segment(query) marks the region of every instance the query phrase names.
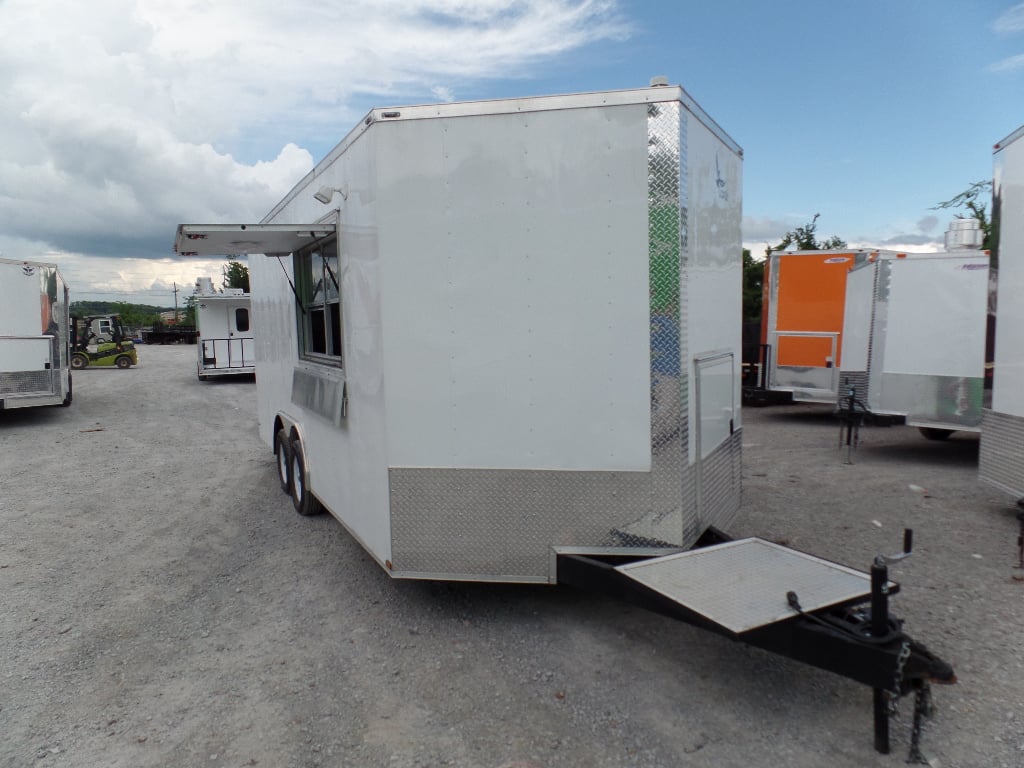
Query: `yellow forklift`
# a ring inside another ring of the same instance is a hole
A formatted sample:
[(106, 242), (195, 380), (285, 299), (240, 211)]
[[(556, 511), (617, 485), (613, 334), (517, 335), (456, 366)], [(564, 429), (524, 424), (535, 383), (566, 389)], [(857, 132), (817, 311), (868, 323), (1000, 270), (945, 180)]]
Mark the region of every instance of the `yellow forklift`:
[(137, 351), (132, 340), (126, 337), (119, 315), (96, 315), (98, 316), (72, 317), (72, 346), (71, 367), (77, 371), (89, 366), (115, 366), (124, 370), (138, 363)]

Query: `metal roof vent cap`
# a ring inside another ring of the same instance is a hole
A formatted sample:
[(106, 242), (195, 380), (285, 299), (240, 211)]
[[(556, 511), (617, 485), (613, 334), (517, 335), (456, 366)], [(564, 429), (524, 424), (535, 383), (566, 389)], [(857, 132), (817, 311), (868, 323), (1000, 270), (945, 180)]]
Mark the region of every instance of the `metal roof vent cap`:
[(669, 82), (667, 77), (662, 75), (651, 77), (649, 87), (661, 87), (668, 86)]
[(952, 220), (945, 234), (945, 250), (980, 249), (983, 242), (984, 234), (981, 229), (979, 220), (975, 218), (959, 218)]

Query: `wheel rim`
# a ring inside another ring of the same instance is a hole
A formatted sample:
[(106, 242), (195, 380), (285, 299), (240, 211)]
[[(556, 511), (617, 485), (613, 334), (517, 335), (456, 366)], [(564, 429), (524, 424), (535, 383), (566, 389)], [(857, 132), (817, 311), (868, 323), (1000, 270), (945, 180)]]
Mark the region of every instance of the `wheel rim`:
[(298, 458), (295, 458), (293, 462), (292, 482), (296, 500), (300, 503), (302, 502), (304, 489), (301, 468)]
[(282, 483), (287, 483), (287, 475), (288, 463), (286, 454), (283, 445), (278, 445), (278, 465), (279, 477)]

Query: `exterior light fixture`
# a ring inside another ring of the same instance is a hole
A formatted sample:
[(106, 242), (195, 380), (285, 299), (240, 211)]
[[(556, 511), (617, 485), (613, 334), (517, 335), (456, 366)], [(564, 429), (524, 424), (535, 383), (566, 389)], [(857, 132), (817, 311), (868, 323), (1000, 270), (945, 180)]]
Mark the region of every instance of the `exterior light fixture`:
[(347, 195), (348, 193), (346, 188), (342, 188), (326, 186), (322, 186), (314, 195), (314, 198), (321, 203), (326, 205), (330, 203), (333, 197), (334, 193), (341, 193), (343, 199), (347, 199)]

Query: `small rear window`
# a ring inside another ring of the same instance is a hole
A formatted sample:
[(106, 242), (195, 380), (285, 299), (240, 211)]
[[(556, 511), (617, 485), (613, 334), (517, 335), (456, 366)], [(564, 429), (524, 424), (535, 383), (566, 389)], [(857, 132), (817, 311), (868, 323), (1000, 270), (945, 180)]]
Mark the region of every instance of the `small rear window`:
[(245, 332), (249, 331), (250, 325), (249, 316), (249, 312), (247, 308), (237, 308), (235, 311), (235, 319), (236, 327), (239, 332)]

